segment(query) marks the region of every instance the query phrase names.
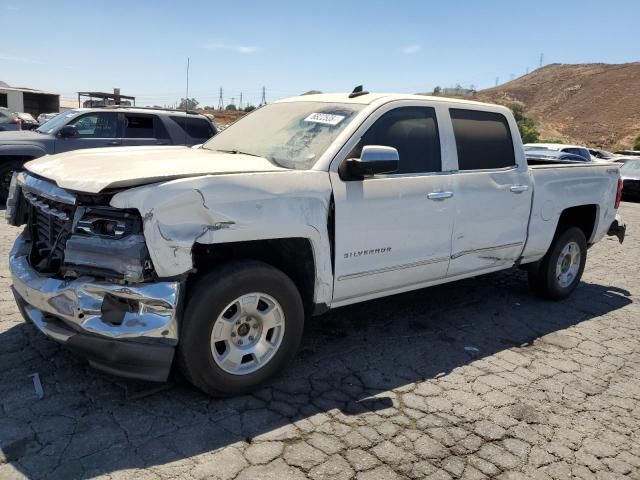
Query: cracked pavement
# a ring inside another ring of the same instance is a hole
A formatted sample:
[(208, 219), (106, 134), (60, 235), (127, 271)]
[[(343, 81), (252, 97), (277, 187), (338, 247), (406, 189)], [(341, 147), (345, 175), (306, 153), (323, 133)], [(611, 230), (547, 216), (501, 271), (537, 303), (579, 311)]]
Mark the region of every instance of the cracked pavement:
[[(583, 282), (568, 300), (547, 303), (528, 292), (525, 273), (517, 269), (343, 308), (308, 321), (299, 356), (289, 369), (272, 384), (251, 395), (227, 399), (210, 399), (176, 378), (171, 384), (151, 384), (124, 380), (93, 370), (81, 359), (46, 338), (21, 319), (10, 292), (6, 258), (17, 229), (0, 225), (0, 458), (0, 478), (204, 479), (239, 480), (274, 479), (486, 479), (591, 479), (640, 478), (640, 271), (638, 267), (640, 240), (634, 229), (640, 222), (640, 204), (623, 203), (622, 214), (630, 228), (624, 245), (607, 238), (590, 250)], [(38, 372), (45, 395), (39, 400), (30, 375)]]

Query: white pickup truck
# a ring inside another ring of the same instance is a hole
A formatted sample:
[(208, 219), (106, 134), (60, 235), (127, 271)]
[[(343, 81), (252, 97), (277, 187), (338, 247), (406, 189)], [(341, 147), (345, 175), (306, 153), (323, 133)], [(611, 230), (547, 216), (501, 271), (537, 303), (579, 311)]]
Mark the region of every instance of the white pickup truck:
[(85, 150), (46, 156), (26, 164), (27, 171), (14, 175), (7, 210), (9, 224), (26, 226), (11, 252), (10, 263), (16, 300), (24, 316), (44, 334), (86, 356), (93, 366), (122, 376), (164, 381), (175, 362), (194, 385), (215, 396), (247, 392), (271, 378), (292, 360), (301, 339), (305, 317), (345, 305), (518, 266), (528, 269), (533, 289), (553, 300), (568, 296), (580, 281), (589, 247), (609, 233), (623, 239), (625, 227), (617, 215), (621, 191), (618, 165), (605, 163), (527, 165), (517, 126), (509, 110), (499, 106), (435, 97), (355, 92), (351, 94), (312, 95), (287, 99), (263, 107), (246, 116), (197, 149), (181, 147), (130, 147)]

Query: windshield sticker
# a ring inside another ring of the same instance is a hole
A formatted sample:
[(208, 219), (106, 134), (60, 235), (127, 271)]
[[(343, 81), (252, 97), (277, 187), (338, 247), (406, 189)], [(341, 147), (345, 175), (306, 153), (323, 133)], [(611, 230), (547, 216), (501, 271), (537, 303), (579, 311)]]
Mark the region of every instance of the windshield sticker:
[(316, 123), (328, 125), (335, 126), (342, 122), (346, 117), (342, 115), (338, 115), (325, 113), (313, 113), (304, 119), (305, 122)]

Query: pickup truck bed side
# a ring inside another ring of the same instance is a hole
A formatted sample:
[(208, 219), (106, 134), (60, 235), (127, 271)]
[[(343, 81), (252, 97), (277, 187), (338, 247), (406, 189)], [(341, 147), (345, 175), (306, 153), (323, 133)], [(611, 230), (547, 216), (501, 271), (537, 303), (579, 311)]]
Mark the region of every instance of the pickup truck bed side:
[(619, 174), (617, 165), (596, 162), (585, 164), (530, 166), (534, 188), (531, 215), (526, 245), (522, 254), (522, 264), (538, 261), (547, 251), (555, 234), (562, 213), (573, 207), (582, 206), (592, 206), (596, 217), (592, 219), (593, 227), (591, 232), (584, 232), (589, 245), (598, 242), (607, 232), (615, 218), (616, 211), (614, 207), (616, 195), (617, 178)]

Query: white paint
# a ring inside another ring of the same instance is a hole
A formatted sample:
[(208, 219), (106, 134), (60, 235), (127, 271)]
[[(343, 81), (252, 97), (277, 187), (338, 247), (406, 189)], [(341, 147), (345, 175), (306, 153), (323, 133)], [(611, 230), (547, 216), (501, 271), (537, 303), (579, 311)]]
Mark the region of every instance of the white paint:
[(274, 171), (288, 171), (263, 158), (236, 154), (229, 154), (203, 149), (194, 149), (179, 146), (173, 147), (164, 146), (140, 147), (113, 147), (75, 150), (56, 155), (42, 157), (25, 164), (28, 170), (43, 177), (51, 179), (63, 188), (90, 193), (96, 193), (109, 188), (121, 188), (185, 177), (191, 177), (206, 174), (215, 174), (240, 172), (244, 173)]
[[(280, 238), (305, 238), (312, 244), (316, 273), (314, 301), (335, 307), (509, 268), (518, 261), (528, 262), (542, 258), (551, 243), (561, 212), (568, 207), (594, 204), (598, 206), (598, 222), (590, 243), (600, 240), (615, 217), (614, 200), (619, 173), (608, 163), (528, 167), (515, 121), (508, 109), (495, 105), (425, 96), (378, 94), (348, 99), (345, 94), (299, 96), (285, 101), (359, 103), (365, 106), (317, 160), (311, 171), (297, 171), (280, 168), (261, 158), (177, 147), (141, 147), (91, 150), (47, 157), (27, 164), (28, 170), (51, 179), (64, 188), (95, 193), (107, 188), (132, 187), (113, 196), (112, 207), (139, 209), (144, 219), (144, 234), (157, 274), (164, 278), (188, 273), (193, 267), (192, 250), (194, 243), (209, 244)], [(337, 169), (367, 129), (382, 113), (401, 106), (431, 106), (437, 113), (443, 172), (397, 175), (380, 175), (360, 181), (342, 181)], [(456, 145), (448, 108), (455, 106), (505, 114), (513, 137), (517, 165), (512, 168), (459, 173)], [(335, 276), (332, 269), (331, 247), (327, 227), (331, 194), (335, 201)], [(451, 192), (447, 199), (430, 200), (428, 193)]]

